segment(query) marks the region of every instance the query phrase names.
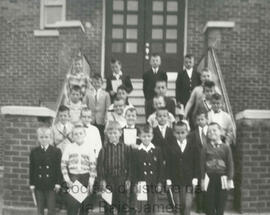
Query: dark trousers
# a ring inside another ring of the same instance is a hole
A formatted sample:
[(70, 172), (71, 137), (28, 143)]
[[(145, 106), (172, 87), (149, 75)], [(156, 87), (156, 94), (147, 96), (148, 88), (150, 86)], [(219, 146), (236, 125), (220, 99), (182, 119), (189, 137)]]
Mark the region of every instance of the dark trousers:
[(157, 211), (157, 195), (156, 186), (152, 185), (154, 186), (149, 185), (151, 186), (147, 186), (147, 201), (137, 201), (137, 208), (136, 206), (137, 213), (142, 215), (145, 214), (150, 215), (154, 215)]
[[(66, 200), (67, 214), (70, 215), (77, 215), (78, 213), (81, 215), (86, 215), (88, 214), (89, 206), (89, 197), (85, 199), (82, 203), (79, 202), (75, 199), (69, 194), (67, 192), (66, 196)], [(89, 174), (75, 174), (77, 175), (70, 174), (69, 176), (72, 182), (76, 181), (77, 180), (83, 185), (88, 188)]]
[(207, 208), (206, 214), (209, 215), (222, 215), (224, 214), (224, 210), (227, 197), (227, 192), (226, 190), (222, 190), (221, 183), (221, 175), (219, 174), (209, 174), (209, 183), (208, 188), (206, 194), (206, 210)]
[(205, 195), (207, 193), (201, 190), (201, 185), (200, 181), (202, 180), (199, 180), (199, 184), (196, 186), (195, 191), (195, 198), (196, 208), (196, 212), (201, 213), (201, 212), (205, 212), (206, 211), (205, 206), (206, 205), (205, 200)]
[(193, 190), (191, 186), (174, 186), (172, 190), (173, 190), (173, 194), (175, 203), (174, 213), (176, 214), (185, 215), (190, 215), (192, 203), (193, 194)]
[(37, 205), (38, 215), (44, 215), (44, 209), (47, 208), (48, 210), (48, 211), (47, 215), (55, 215), (56, 196), (56, 195), (55, 191), (51, 190), (35, 190), (36, 199), (37, 201)]

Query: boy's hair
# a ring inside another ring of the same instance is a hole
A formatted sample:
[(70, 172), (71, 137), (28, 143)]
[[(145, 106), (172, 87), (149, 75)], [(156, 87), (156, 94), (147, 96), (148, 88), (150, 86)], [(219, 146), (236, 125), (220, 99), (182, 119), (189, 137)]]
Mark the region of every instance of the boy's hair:
[(58, 109), (58, 112), (63, 112), (68, 111), (69, 113), (69, 108), (68, 107), (64, 105), (60, 105)]
[(181, 120), (179, 121), (178, 122), (174, 124), (173, 128), (174, 130), (177, 126), (180, 127), (185, 127), (189, 133), (190, 129), (190, 127), (187, 121), (185, 120)]
[(98, 80), (102, 80), (102, 78), (100, 74), (98, 73), (94, 73), (94, 76), (93, 74), (92, 79)]
[(203, 108), (200, 108), (197, 112), (196, 114), (196, 118), (201, 115), (204, 115), (207, 120), (208, 116), (208, 112)]
[(212, 100), (221, 101), (222, 101), (222, 96), (218, 93), (214, 93), (211, 98)]
[(137, 115), (137, 111), (136, 108), (132, 107), (128, 107), (130, 108), (127, 108), (125, 112), (127, 112), (125, 113), (126, 115), (128, 111), (129, 112), (135, 112)]
[(155, 87), (156, 85), (156, 83), (161, 82), (165, 82), (166, 84), (166, 88), (167, 86), (167, 81), (162, 78), (163, 77), (158, 77), (155, 82)]
[(81, 121), (78, 121), (80, 122), (76, 122), (74, 125), (73, 130), (74, 132), (74, 129), (79, 128), (83, 128), (84, 130), (85, 127)]
[(114, 100), (114, 104), (116, 101), (121, 101), (122, 100), (125, 104), (125, 100), (122, 98), (117, 98), (117, 96)]
[(161, 107), (156, 110), (156, 113), (160, 112), (158, 111), (166, 110), (168, 113), (169, 116), (169, 112), (168, 109), (164, 106), (165, 107)]
[(111, 130), (118, 129), (116, 130), (121, 130), (122, 129), (120, 123), (118, 121), (114, 120), (115, 121), (108, 121), (108, 122), (105, 129), (105, 133)]
[(190, 54), (186, 54), (185, 57), (185, 58), (192, 59), (193, 58), (194, 60), (194, 55)]
[(50, 136), (53, 137), (53, 132), (51, 127), (42, 126), (42, 127), (37, 128), (37, 135), (39, 135), (41, 133), (45, 133), (46, 131), (50, 131)]
[(215, 83), (214, 82), (210, 80), (206, 80), (204, 84), (204, 88), (211, 88), (215, 87)]
[(152, 57), (160, 57), (161, 58), (160, 54), (156, 53), (152, 53), (151, 56)]
[(140, 134), (145, 133), (153, 133), (153, 128), (148, 124), (143, 125), (145, 126), (140, 127)]
[(78, 85), (74, 85), (73, 87), (72, 85), (71, 92), (73, 91), (82, 93), (81, 92), (81, 87)]
[(222, 130), (222, 128), (220, 124), (216, 122), (212, 122), (208, 124), (208, 127), (216, 125), (219, 129), (220, 130)]
[(125, 90), (123, 91), (127, 92), (127, 90), (126, 86), (122, 84), (123, 85), (118, 86), (117, 91), (118, 92), (120, 90)]
[(117, 59), (112, 58), (111, 60), (111, 64), (113, 64), (117, 63), (121, 66), (122, 65), (121, 62)]
[(91, 112), (92, 113), (91, 109), (87, 107), (83, 107), (85, 108), (82, 108), (81, 113), (81, 117), (83, 113), (84, 112)]
[(210, 69), (206, 67), (201, 70), (201, 74), (204, 72), (212, 72), (209, 70)]

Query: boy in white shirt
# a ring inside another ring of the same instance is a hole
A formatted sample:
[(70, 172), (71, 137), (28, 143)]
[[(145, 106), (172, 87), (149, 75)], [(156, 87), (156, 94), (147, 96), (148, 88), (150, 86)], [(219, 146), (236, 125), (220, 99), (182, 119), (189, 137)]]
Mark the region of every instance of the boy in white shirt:
[(109, 110), (107, 113), (107, 118), (106, 116), (107, 121), (118, 121), (122, 129), (123, 128), (126, 126), (127, 123), (124, 114), (125, 103), (124, 99), (115, 98), (113, 105), (113, 110)]

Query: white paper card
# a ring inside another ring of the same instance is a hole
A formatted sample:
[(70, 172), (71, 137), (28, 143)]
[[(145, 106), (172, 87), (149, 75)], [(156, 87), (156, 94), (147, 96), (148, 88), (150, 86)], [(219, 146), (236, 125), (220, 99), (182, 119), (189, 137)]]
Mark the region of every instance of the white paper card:
[(227, 177), (228, 176), (221, 176), (221, 185), (223, 190), (228, 190)]
[(103, 191), (101, 195), (103, 199), (104, 200), (110, 205), (112, 205), (112, 192), (110, 190), (106, 189), (107, 190)]
[(111, 81), (112, 85), (112, 90), (115, 92), (117, 92), (117, 88), (121, 85), (122, 85), (122, 80), (120, 79), (118, 80), (113, 80)]
[(228, 187), (228, 189), (234, 189), (234, 184), (233, 180), (229, 180), (227, 181)]
[(204, 185), (203, 183), (204, 191), (207, 191), (210, 179), (209, 178), (207, 174), (205, 174), (205, 177), (203, 181)]
[(88, 195), (88, 189), (84, 186), (77, 180), (73, 183), (73, 185), (68, 191), (69, 194), (79, 202), (81, 203), (85, 200)]
[(140, 201), (147, 201), (147, 186), (145, 181), (139, 181), (137, 187), (138, 185), (137, 200)]
[(133, 128), (135, 129), (124, 129), (124, 143), (127, 145), (134, 145), (136, 144), (137, 136), (137, 129)]

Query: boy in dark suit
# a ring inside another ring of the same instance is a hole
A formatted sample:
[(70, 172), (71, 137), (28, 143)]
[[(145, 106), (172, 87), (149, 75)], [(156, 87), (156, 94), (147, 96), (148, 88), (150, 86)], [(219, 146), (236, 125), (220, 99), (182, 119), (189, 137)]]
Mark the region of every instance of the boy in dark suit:
[(176, 82), (176, 100), (179, 106), (182, 104), (185, 108), (185, 106), (190, 97), (192, 91), (196, 86), (200, 85), (200, 75), (194, 68), (194, 56), (192, 55), (186, 55), (184, 61), (184, 70), (179, 72), (178, 73), (177, 79)]
[[(145, 125), (140, 131), (140, 138), (142, 142), (139, 146), (139, 148), (133, 152), (133, 159), (132, 161), (133, 165), (132, 177), (132, 181), (135, 185), (135, 190), (138, 185), (138, 182), (146, 182), (147, 201), (142, 203), (141, 207), (136, 209), (143, 214), (155, 214), (155, 207), (157, 195), (156, 194), (161, 191), (162, 187), (162, 183), (164, 176), (164, 165), (162, 155), (160, 148), (154, 146), (152, 142), (153, 134), (153, 129), (149, 125)], [(142, 189), (141, 187), (138, 187), (137, 190)]]
[(121, 62), (118, 60), (113, 59), (112, 61), (111, 59), (111, 67), (112, 73), (107, 79), (106, 87), (106, 91), (109, 93), (111, 98), (111, 100), (112, 104), (115, 98), (117, 89), (120, 85), (124, 85), (126, 88), (128, 93), (129, 93), (133, 90), (133, 86), (132, 84), (129, 76), (124, 75), (122, 71), (121, 72), (122, 67)]
[(43, 215), (46, 207), (48, 208), (48, 215), (54, 215), (55, 213), (56, 193), (60, 191), (61, 186), (60, 186), (62, 179), (60, 163), (61, 165), (61, 150), (53, 146), (52, 147), (53, 139), (53, 134), (51, 129), (46, 127), (40, 127), (37, 131), (39, 146), (31, 150), (30, 157), (30, 187), (31, 191), (35, 194), (37, 202), (37, 206), (38, 214)]
[(175, 213), (178, 213), (182, 215), (190, 215), (191, 208), (192, 204), (192, 195), (194, 187), (198, 184), (199, 170), (199, 162), (198, 158), (199, 154), (197, 148), (194, 143), (192, 143), (188, 137), (189, 130), (187, 124), (180, 120), (174, 127), (174, 134), (175, 138), (173, 143), (170, 146), (167, 169), (168, 175), (169, 176), (166, 182), (168, 187), (171, 186), (173, 187), (173, 194), (175, 202)]

